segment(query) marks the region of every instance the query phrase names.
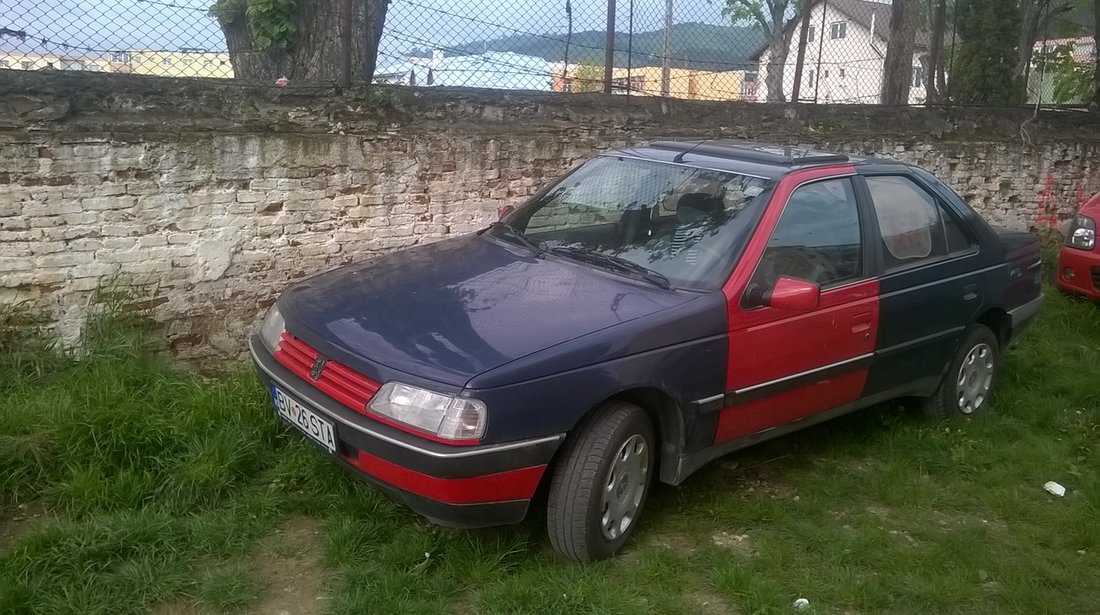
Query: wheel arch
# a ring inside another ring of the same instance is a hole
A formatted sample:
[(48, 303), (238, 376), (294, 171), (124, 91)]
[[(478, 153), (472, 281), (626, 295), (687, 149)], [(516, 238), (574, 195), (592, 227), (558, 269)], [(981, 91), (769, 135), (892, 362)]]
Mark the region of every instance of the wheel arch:
[(1008, 341), (1012, 339), (1012, 320), (1009, 314), (1003, 309), (999, 307), (995, 307), (987, 310), (978, 317), (975, 322), (984, 325), (992, 331), (1002, 349), (1007, 345)]

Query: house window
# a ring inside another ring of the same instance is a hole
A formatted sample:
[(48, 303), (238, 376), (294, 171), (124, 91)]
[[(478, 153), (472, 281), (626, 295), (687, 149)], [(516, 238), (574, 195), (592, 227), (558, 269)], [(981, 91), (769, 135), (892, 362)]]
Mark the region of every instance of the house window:
[(23, 70), (33, 70), (34, 68), (34, 62), (32, 61), (22, 61), (20, 65)]
[(10, 68), (10, 64), (8, 60), (4, 59), (0, 61), (0, 68)]
[(824, 79), (828, 79), (830, 75), (829, 70), (827, 69), (823, 71), (823, 77)]
[(833, 40), (837, 40), (846, 38), (846, 22), (836, 22), (831, 24), (830, 33), (830, 38)]
[(111, 61), (117, 63), (126, 63), (130, 62), (130, 51), (115, 51), (111, 53)]
[(92, 72), (101, 72), (101, 67), (97, 64), (93, 63), (85, 65), (85, 70)]
[(815, 79), (816, 75), (814, 70), (809, 70), (808, 75), (808, 87), (812, 88), (815, 87)]
[(807, 31), (807, 42), (814, 42), (816, 39), (816, 26), (810, 26)]
[(161, 66), (167, 67), (171, 67), (173, 63), (172, 59), (167, 57), (165, 57), (160, 62)]
[(912, 87), (919, 87), (923, 86), (924, 82), (924, 68), (920, 66), (915, 66), (917, 67), (913, 67), (913, 71)]
[(846, 75), (846, 71), (844, 68), (840, 68), (839, 71), (839, 77), (843, 79)]
[(61, 62), (61, 70), (72, 70), (79, 71), (84, 70), (85, 67), (83, 62), (78, 60), (67, 60), (63, 59)]

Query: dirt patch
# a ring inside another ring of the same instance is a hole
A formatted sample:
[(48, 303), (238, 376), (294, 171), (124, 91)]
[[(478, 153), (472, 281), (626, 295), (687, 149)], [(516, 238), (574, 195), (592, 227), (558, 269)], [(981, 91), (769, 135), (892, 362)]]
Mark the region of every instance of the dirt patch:
[(302, 517), (293, 519), (281, 530), (264, 541), (251, 563), (256, 575), (267, 585), (255, 607), (250, 612), (267, 615), (315, 615), (324, 611), (329, 597), (323, 592), (327, 573), (321, 561), (321, 531), (318, 520)]
[(722, 531), (712, 535), (712, 541), (714, 545), (747, 555), (752, 555), (753, 551), (752, 544), (747, 534), (735, 534), (728, 532)]
[(159, 604), (151, 611), (156, 615), (206, 615), (206, 611), (191, 603), (182, 601), (172, 602)]
[(686, 602), (695, 608), (691, 611), (703, 615), (736, 615), (739, 611), (727, 604), (723, 598), (710, 592), (702, 591), (694, 591), (686, 595)]
[(36, 526), (41, 522), (45, 515), (45, 508), (40, 502), (34, 501), (17, 505), (9, 510), (0, 510), (0, 549), (14, 544), (33, 531)]
[(667, 533), (659, 533), (650, 535), (646, 540), (646, 544), (667, 549), (682, 555), (689, 555), (695, 553), (697, 548), (697, 544), (695, 540), (687, 535), (673, 532)]

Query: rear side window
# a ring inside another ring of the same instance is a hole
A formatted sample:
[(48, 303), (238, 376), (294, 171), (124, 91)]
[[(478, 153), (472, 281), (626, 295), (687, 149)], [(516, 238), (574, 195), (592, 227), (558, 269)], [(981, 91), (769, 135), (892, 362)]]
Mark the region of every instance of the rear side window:
[(873, 176), (866, 179), (873, 203), (882, 239), (887, 270), (903, 267), (923, 261), (970, 250), (972, 244), (953, 216), (943, 208), (934, 196), (907, 177), (901, 176)]

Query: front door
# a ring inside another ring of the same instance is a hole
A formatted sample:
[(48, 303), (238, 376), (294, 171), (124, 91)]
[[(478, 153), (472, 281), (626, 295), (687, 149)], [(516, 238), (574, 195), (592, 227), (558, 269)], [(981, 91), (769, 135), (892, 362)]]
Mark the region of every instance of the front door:
[[(734, 275), (726, 289), (730, 312), (729, 351), (726, 393), (714, 438), (717, 443), (748, 436), (857, 401), (862, 395), (875, 346), (878, 320), (878, 284), (869, 273), (866, 245), (867, 218), (856, 197), (856, 185), (852, 176), (836, 177), (836, 168), (830, 174), (820, 169), (786, 177), (776, 190), (776, 206), (789, 194), (764, 246), (756, 246), (756, 256), (748, 253), (743, 265), (752, 268)], [(797, 312), (760, 305), (751, 298), (774, 285), (780, 275), (816, 283), (821, 289), (820, 304), (813, 310)], [(766, 216), (759, 232), (765, 233), (768, 225)]]

